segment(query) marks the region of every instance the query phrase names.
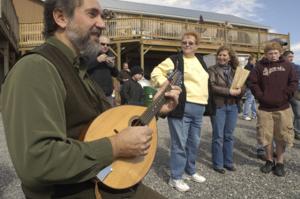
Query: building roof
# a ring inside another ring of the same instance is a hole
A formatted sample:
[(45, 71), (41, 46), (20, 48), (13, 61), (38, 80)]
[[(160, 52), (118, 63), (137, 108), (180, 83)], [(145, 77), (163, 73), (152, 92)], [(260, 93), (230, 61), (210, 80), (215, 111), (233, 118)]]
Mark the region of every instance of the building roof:
[(100, 0), (102, 8), (109, 9), (114, 11), (125, 12), (135, 14), (140, 14), (158, 16), (176, 18), (194, 20), (199, 20), (200, 15), (202, 15), (203, 19), (208, 22), (220, 23), (229, 22), (230, 24), (251, 27), (257, 28), (270, 29), (267, 26), (260, 24), (238, 17), (231, 15), (208, 12), (198, 10), (186, 9), (181, 8), (164, 6), (148, 4), (132, 2), (116, 0)]
[[(140, 3), (116, 0), (98, 0), (101, 2), (101, 6), (105, 9), (109, 9), (115, 11), (130, 13), (135, 14), (142, 14), (147, 15), (167, 17), (183, 19), (195, 20), (199, 20), (201, 14), (204, 20), (204, 21), (217, 23), (221, 23), (228, 22), (233, 25), (245, 26), (250, 27), (256, 28), (269, 29), (269, 27), (255, 22), (238, 17), (232, 15), (209, 12), (197, 10), (179, 8), (175, 7), (164, 6), (149, 4)], [(45, 0), (40, 0), (43, 1)]]

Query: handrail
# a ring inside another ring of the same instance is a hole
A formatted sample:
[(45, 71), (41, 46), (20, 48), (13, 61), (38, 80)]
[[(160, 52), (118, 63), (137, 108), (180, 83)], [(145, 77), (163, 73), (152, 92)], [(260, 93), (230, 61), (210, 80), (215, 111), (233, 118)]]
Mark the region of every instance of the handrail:
[[(228, 28), (222, 25), (202, 24), (165, 19), (142, 17), (133, 17), (131, 18), (117, 18), (106, 21), (106, 28), (105, 32), (113, 41), (139, 38), (161, 40), (180, 40), (182, 35), (185, 31), (190, 30), (198, 32), (200, 36), (200, 43), (215, 44), (221, 45), (226, 44), (244, 46), (255, 49), (261, 49), (266, 42), (275, 37), (288, 41), (289, 39), (289, 35), (263, 32), (258, 30), (252, 29), (247, 30), (236, 28), (238, 27)], [(34, 23), (30, 24), (20, 24), (20, 46), (34, 46), (44, 42), (41, 34), (43, 27), (43, 23)]]

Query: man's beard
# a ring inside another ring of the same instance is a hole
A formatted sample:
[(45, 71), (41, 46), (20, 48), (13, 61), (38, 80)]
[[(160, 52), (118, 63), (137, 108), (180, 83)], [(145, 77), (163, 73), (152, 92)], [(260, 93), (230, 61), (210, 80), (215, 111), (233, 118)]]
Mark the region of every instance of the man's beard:
[[(99, 37), (101, 34), (102, 30), (96, 27), (94, 27), (90, 30), (84, 34), (79, 30), (78, 26), (74, 25), (75, 24), (71, 22), (67, 27), (66, 29), (66, 33), (70, 41), (76, 49), (80, 51), (80, 56), (83, 57), (88, 60), (95, 60), (97, 56), (99, 53), (100, 44), (99, 43)], [(95, 38), (91, 37), (96, 37), (96, 40)]]

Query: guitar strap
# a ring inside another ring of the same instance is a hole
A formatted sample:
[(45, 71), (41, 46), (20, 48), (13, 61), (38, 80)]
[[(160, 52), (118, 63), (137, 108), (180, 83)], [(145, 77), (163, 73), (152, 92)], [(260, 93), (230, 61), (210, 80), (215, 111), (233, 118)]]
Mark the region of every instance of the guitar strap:
[(102, 199), (101, 194), (99, 190), (98, 182), (100, 182), (96, 179), (93, 179), (93, 181), (95, 185), (95, 195), (96, 199)]

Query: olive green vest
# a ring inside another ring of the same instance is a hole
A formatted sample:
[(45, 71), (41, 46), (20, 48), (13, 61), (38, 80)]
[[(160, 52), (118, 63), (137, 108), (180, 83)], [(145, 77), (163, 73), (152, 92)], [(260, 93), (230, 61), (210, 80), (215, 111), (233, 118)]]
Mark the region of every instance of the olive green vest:
[(28, 54), (32, 54), (35, 53), (41, 55), (53, 64), (57, 70), (64, 84), (67, 93), (65, 101), (65, 108), (67, 132), (67, 137), (75, 139), (79, 139), (82, 134), (87, 128), (90, 123), (101, 113), (106, 110), (110, 107), (102, 90), (96, 84), (91, 81), (95, 90), (96, 96), (97, 94), (97, 99), (94, 97), (88, 91), (82, 80), (80, 78), (77, 70), (69, 60), (64, 53), (54, 46), (46, 43), (30, 51)]

